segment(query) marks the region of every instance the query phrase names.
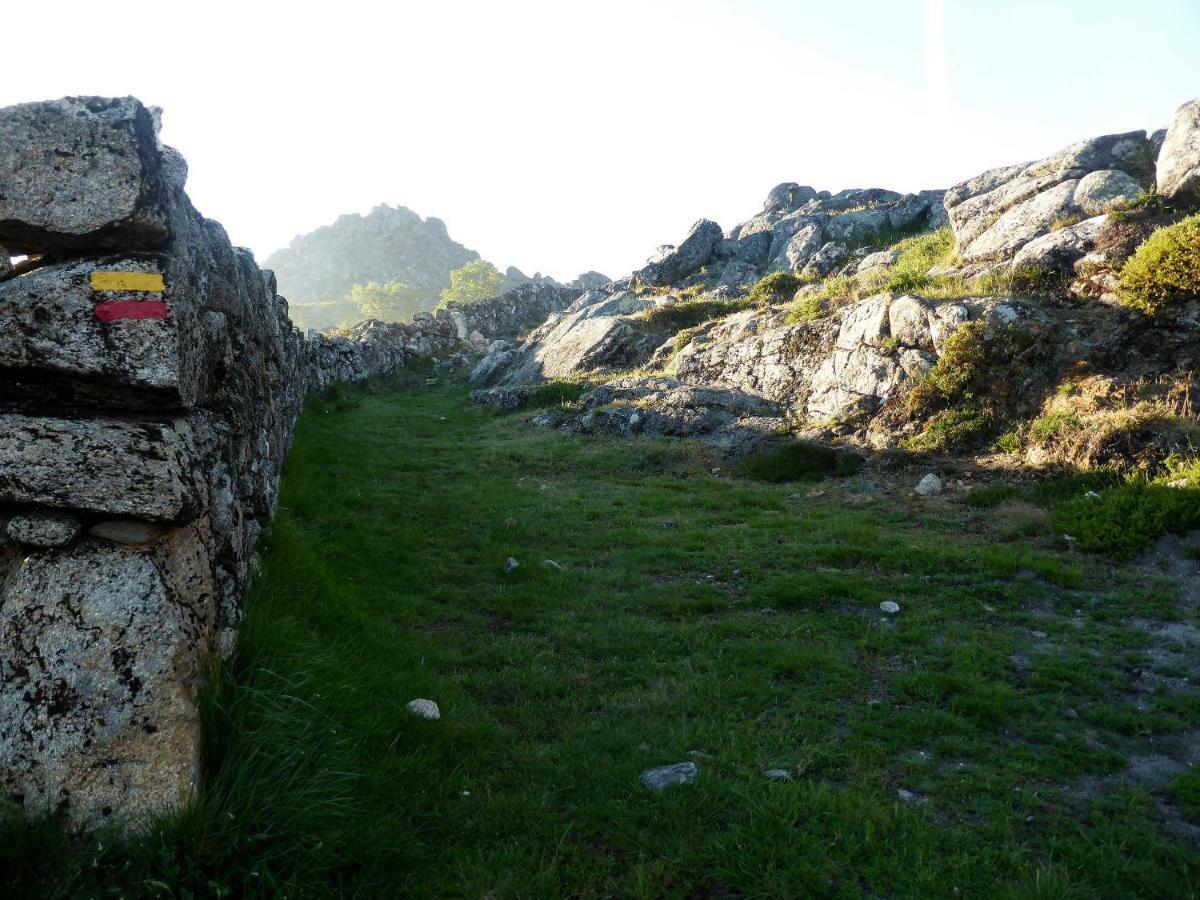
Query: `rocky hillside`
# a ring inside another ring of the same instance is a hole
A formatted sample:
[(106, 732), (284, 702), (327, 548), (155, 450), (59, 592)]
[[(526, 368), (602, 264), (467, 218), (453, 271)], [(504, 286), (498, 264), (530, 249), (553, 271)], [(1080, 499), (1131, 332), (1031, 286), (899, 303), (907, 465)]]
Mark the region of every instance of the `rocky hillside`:
[[(432, 311), (437, 305), (441, 291), (450, 286), (450, 273), (481, 255), (451, 239), (443, 220), (433, 217), (424, 219), (405, 207), (379, 206), (366, 215), (352, 214), (341, 216), (332, 224), (295, 238), (288, 247), (272, 253), (263, 265), (276, 273), (281, 294), (289, 299), (294, 319), (303, 327), (327, 328), (357, 320), (358, 310), (344, 298), (354, 284), (401, 282), (418, 288), (424, 309)], [(498, 293), (504, 293), (527, 284), (557, 285), (556, 280), (539, 272), (531, 276), (510, 265)], [(577, 287), (591, 287), (608, 282), (609, 278), (596, 272), (587, 272), (570, 284)]]
[(789, 182), (771, 190), (759, 215), (727, 231), (709, 220), (697, 222), (678, 246), (665, 246), (642, 269), (619, 281), (590, 290), (521, 340), (495, 347), (473, 373), (476, 400), (511, 409), (520, 405), (537, 382), (564, 379), (582, 383), (581, 401), (541, 415), (541, 423), (584, 432), (699, 434), (734, 449), (787, 434), (881, 448), (1000, 453), (1034, 462), (1160, 464), (1196, 441), (1200, 401), (1191, 381), (1200, 361), (1200, 228), (1191, 217), (1200, 206), (1200, 105), (1199, 100), (1181, 108), (1167, 130), (1109, 135), (1082, 141), (1040, 160), (988, 171), (947, 190), (904, 195), (881, 189), (824, 192)]
[(380, 282), (402, 282), (416, 286), (431, 300), (449, 284), (449, 272), (480, 256), (450, 238), (444, 221), (433, 217), (424, 219), (407, 208), (380, 205), (365, 216), (354, 214), (341, 216), (332, 224), (295, 238), (287, 248), (271, 253), (264, 265), (276, 273), (281, 293), (294, 303), (302, 304), (341, 299), (355, 283)]

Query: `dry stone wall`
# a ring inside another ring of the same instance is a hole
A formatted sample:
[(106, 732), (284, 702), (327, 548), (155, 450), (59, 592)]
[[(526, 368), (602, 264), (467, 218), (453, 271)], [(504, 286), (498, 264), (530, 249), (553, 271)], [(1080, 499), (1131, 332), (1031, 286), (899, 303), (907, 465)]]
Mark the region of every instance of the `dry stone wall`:
[(230, 645), (240, 614), (253, 548), (276, 507), (281, 470), (306, 390), (387, 371), (420, 356), (441, 356), (463, 348), (452, 324), (427, 318), (407, 327), (368, 323), (350, 339), (306, 341), (292, 324), (271, 272), (259, 270), (250, 252), (233, 246), (220, 225), (197, 214), (184, 192), (187, 168), (180, 154), (158, 142), (156, 116), (134, 98), (69, 98), (0, 109), (0, 367), (0, 791), (32, 812), (63, 809), (77, 826), (140, 817), (178, 806), (196, 788), (202, 735), (196, 692), (209, 661)]

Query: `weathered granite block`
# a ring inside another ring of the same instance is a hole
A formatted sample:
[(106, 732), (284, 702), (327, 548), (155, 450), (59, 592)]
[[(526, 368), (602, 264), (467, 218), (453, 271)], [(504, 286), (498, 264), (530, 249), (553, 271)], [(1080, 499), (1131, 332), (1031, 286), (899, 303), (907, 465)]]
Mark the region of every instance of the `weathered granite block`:
[(148, 110), (133, 98), (72, 97), (50, 102), (21, 104), (0, 110), (0, 243), (15, 253), (84, 252), (110, 249), (135, 250), (154, 248), (168, 237), (166, 206), (167, 192), (153, 120)]
[(207, 493), (192, 427), (187, 420), (155, 421), (111, 418), (77, 419), (0, 414), (0, 503), (38, 505), (54, 508), (83, 510), (108, 515), (126, 515), (160, 521), (187, 522), (205, 508)]

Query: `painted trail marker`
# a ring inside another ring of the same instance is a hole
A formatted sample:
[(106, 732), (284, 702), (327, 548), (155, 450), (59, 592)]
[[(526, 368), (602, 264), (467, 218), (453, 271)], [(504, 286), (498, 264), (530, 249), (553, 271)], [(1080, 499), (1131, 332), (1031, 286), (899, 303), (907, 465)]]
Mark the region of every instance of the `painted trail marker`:
[(90, 281), (93, 292), (100, 293), (116, 292), (127, 295), (96, 300), (94, 308), (95, 316), (104, 323), (125, 320), (165, 320), (167, 310), (162, 295), (166, 287), (161, 273), (142, 272), (97, 271), (90, 274)]

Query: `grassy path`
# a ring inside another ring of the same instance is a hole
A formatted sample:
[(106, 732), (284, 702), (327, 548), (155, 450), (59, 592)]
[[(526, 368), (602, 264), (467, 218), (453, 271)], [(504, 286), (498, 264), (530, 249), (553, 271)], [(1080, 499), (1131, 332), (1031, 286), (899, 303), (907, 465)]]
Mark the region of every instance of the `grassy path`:
[[(1200, 701), (1191, 683), (1144, 685), (1153, 640), (1128, 618), (1179, 619), (1168, 583), (1088, 557), (998, 539), (998, 512), (873, 490), (863, 478), (799, 485), (767, 485), (710, 473), (715, 463), (692, 446), (568, 438), (472, 407), (458, 384), (312, 403), (301, 422), (232, 677), (213, 705), (213, 776), (202, 807), (135, 848), (100, 856), (109, 883), (154, 896), (156, 877), (177, 897), (209, 893), (446, 897), (1073, 897), (1194, 896), (1200, 881), (1187, 774), (1165, 788), (1126, 779), (1129, 759), (1152, 754), (1178, 760), (1195, 740)], [(654, 794), (638, 782), (644, 768), (691, 759), (700, 767), (697, 783)], [(441, 721), (419, 721), (403, 708), (416, 696), (438, 701)], [(790, 781), (767, 780), (765, 769), (787, 769)], [(883, 599), (901, 604), (894, 618), (878, 611)]]

